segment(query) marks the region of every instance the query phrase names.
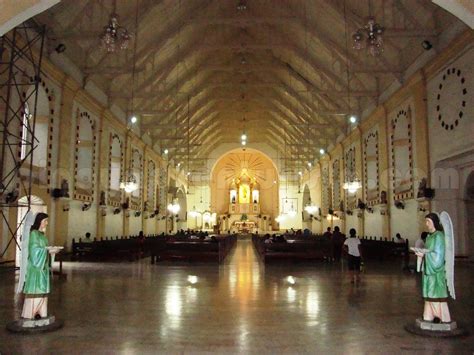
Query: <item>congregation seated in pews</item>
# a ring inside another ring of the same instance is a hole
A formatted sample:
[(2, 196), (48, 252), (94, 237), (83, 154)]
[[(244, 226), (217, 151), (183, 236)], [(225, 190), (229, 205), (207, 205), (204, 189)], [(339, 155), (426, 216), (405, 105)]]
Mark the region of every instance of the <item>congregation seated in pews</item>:
[[(342, 245), (346, 237), (341, 233), (336, 239), (335, 234), (327, 233), (322, 235), (307, 233), (302, 233), (299, 231), (272, 235), (268, 234), (263, 236), (257, 235), (253, 235), (252, 240), (256, 250), (263, 262), (284, 261), (290, 261), (295, 262), (315, 260), (334, 261), (340, 261)], [(408, 258), (408, 239), (389, 240), (383, 238), (367, 237), (360, 237), (362, 251), (364, 259), (371, 259), (384, 260), (395, 257), (401, 257)]]
[(131, 261), (144, 257), (151, 256), (151, 263), (163, 260), (211, 261), (222, 262), (237, 240), (236, 235), (209, 235), (208, 232), (196, 231), (186, 231), (180, 230), (175, 234), (145, 235), (141, 232), (136, 236), (119, 237), (111, 238), (106, 237), (99, 240), (81, 239), (77, 242), (73, 238), (72, 251), (72, 260), (102, 261), (119, 260), (125, 259)]

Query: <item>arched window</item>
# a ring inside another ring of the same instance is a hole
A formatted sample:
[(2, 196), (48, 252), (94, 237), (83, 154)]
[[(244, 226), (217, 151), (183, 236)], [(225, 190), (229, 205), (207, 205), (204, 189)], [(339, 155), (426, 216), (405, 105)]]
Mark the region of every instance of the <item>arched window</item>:
[(123, 152), (122, 143), (118, 135), (112, 133), (110, 136), (109, 163), (109, 204), (115, 205), (120, 204), (121, 199), (121, 195), (120, 184), (123, 174)]
[(75, 198), (88, 201), (93, 201), (94, 183), (95, 153), (95, 144), (94, 123), (89, 113), (77, 111), (76, 143), (75, 166)]
[[(20, 153), (20, 159), (24, 159), (29, 160), (30, 154), (32, 154), (32, 178), (34, 183), (43, 184), (48, 184), (48, 150), (49, 142), (50, 112), (49, 107), (52, 96), (48, 96), (44, 84), (38, 87), (36, 102), (33, 94), (34, 88), (30, 87), (27, 91), (23, 93), (23, 101), (21, 130)], [(24, 178), (29, 176), (29, 166), (24, 166), (20, 171), (20, 175)], [(35, 114), (35, 121), (33, 127), (33, 115)], [(32, 111), (36, 108), (36, 112)]]
[(29, 147), (31, 143), (32, 130), (33, 130), (31, 119), (32, 120), (33, 116), (30, 112), (29, 107), (25, 102), (22, 114), (22, 121), (21, 140), (20, 155), (20, 159), (23, 160), (27, 157), (27, 152), (29, 152), (28, 146)]

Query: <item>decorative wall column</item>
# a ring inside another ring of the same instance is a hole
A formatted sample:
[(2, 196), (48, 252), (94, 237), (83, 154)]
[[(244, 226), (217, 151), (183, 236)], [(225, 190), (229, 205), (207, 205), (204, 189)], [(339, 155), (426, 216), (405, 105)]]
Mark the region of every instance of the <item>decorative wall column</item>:
[(108, 132), (104, 129), (105, 125), (106, 117), (109, 113), (104, 111), (99, 117), (97, 137), (98, 137), (97, 148), (98, 146), (97, 153), (98, 157), (97, 180), (96, 199), (98, 208), (96, 214), (97, 221), (96, 228), (96, 238), (98, 239), (104, 237), (105, 231), (105, 220), (106, 216), (102, 213), (108, 214), (107, 206), (102, 210), (104, 207), (100, 205), (103, 202), (107, 205), (106, 198), (102, 201), (102, 194), (107, 192), (109, 181), (108, 176), (109, 154), (109, 138)]
[[(416, 114), (416, 118), (414, 122), (415, 130), (415, 154), (414, 159), (416, 162), (416, 170), (413, 175), (415, 180), (415, 186), (418, 187), (422, 179), (426, 179), (427, 187), (431, 187), (431, 172), (429, 150), (428, 108), (427, 105), (427, 87), (426, 78), (423, 72), (420, 71), (419, 76), (419, 80), (413, 88), (414, 98), (414, 105)], [(425, 220), (424, 216), (431, 210), (431, 200), (424, 198), (418, 199), (418, 236), (425, 228)], [(417, 189), (415, 192), (415, 197), (417, 197), (418, 191)]]
[[(72, 129), (75, 127), (71, 123), (73, 116), (73, 109), (74, 99), (81, 88), (73, 79), (66, 77), (62, 85), (62, 103), (60, 113), (58, 136), (57, 138), (59, 147), (58, 152), (57, 162), (56, 181), (60, 181), (67, 180), (69, 187), (69, 196), (73, 197), (72, 185), (74, 178), (71, 169), (72, 164), (71, 159), (71, 148), (74, 146), (71, 140)], [(54, 245), (65, 245), (67, 242), (69, 219), (69, 201), (61, 201), (54, 204), (54, 210), (56, 222), (54, 226)]]
[(382, 200), (379, 207), (382, 220), (383, 236), (388, 238), (391, 234), (390, 221), (390, 208), (391, 204), (387, 201), (391, 201), (392, 195), (389, 177), (389, 159), (388, 161), (389, 153), (388, 128), (388, 114), (385, 106), (382, 106), (382, 110), (381, 119), (378, 120), (379, 124), (378, 139), (379, 148), (378, 150), (379, 172), (379, 180), (381, 192), (385, 191), (386, 201), (384, 204)]

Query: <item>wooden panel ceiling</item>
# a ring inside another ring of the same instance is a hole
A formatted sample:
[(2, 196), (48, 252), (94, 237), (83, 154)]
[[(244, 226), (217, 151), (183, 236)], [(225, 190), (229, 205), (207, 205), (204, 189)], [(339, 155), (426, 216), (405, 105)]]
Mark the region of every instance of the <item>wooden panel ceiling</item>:
[[(127, 1), (65, 0), (34, 19), (47, 25), (50, 39), (67, 45), (66, 55), (98, 86), (109, 96), (110, 104), (117, 104), (125, 111), (138, 113), (142, 130), (162, 146), (170, 149), (170, 156), (178, 160), (190, 160), (197, 169), (212, 150), (223, 143), (238, 142), (243, 129), (247, 131), (249, 142), (264, 142), (275, 148), (281, 156), (300, 166), (317, 157), (320, 146), (325, 147), (346, 130), (349, 114), (359, 115), (369, 105), (376, 105), (379, 96), (392, 82), (401, 80), (401, 75), (422, 53), (421, 41), (427, 39), (435, 43), (440, 34), (458, 20), (427, 0), (246, 0), (149, 0)], [(113, 11), (119, 15), (120, 24), (135, 34), (136, 15), (138, 20), (135, 68), (135, 80), (132, 84), (134, 62), (133, 48), (109, 55), (99, 47), (99, 36)], [(365, 23), (369, 14), (385, 27), (385, 52), (375, 59), (363, 51), (352, 50), (351, 34)], [(246, 5), (241, 11), (238, 5)], [(134, 99), (132, 108), (132, 85)]]

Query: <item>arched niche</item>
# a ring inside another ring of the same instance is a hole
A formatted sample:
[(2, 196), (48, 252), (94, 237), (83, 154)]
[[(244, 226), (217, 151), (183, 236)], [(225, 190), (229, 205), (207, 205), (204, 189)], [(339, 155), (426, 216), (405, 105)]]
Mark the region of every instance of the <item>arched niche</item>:
[[(221, 156), (212, 167), (210, 189), (211, 187), (211, 210), (219, 214), (227, 214), (231, 203), (230, 191), (232, 182), (244, 174), (249, 180), (248, 184), (254, 187), (258, 185), (258, 201), (260, 208), (259, 214), (265, 214), (274, 216), (278, 216), (279, 206), (279, 178), (276, 166), (272, 159), (265, 154), (255, 149), (247, 149), (244, 151), (240, 148), (229, 151)], [(252, 191), (252, 198), (255, 197)]]
[(96, 146), (95, 123), (90, 114), (86, 111), (81, 111), (78, 109), (76, 113), (76, 131), (75, 154), (75, 182), (74, 186), (75, 190), (75, 198), (82, 200), (89, 201), (93, 201), (95, 174), (95, 152)]
[(392, 171), (393, 197), (394, 200), (401, 200), (413, 198), (413, 171), (412, 128), (412, 113), (411, 104), (404, 105), (398, 110), (392, 114), (390, 129), (391, 155), (390, 159)]

